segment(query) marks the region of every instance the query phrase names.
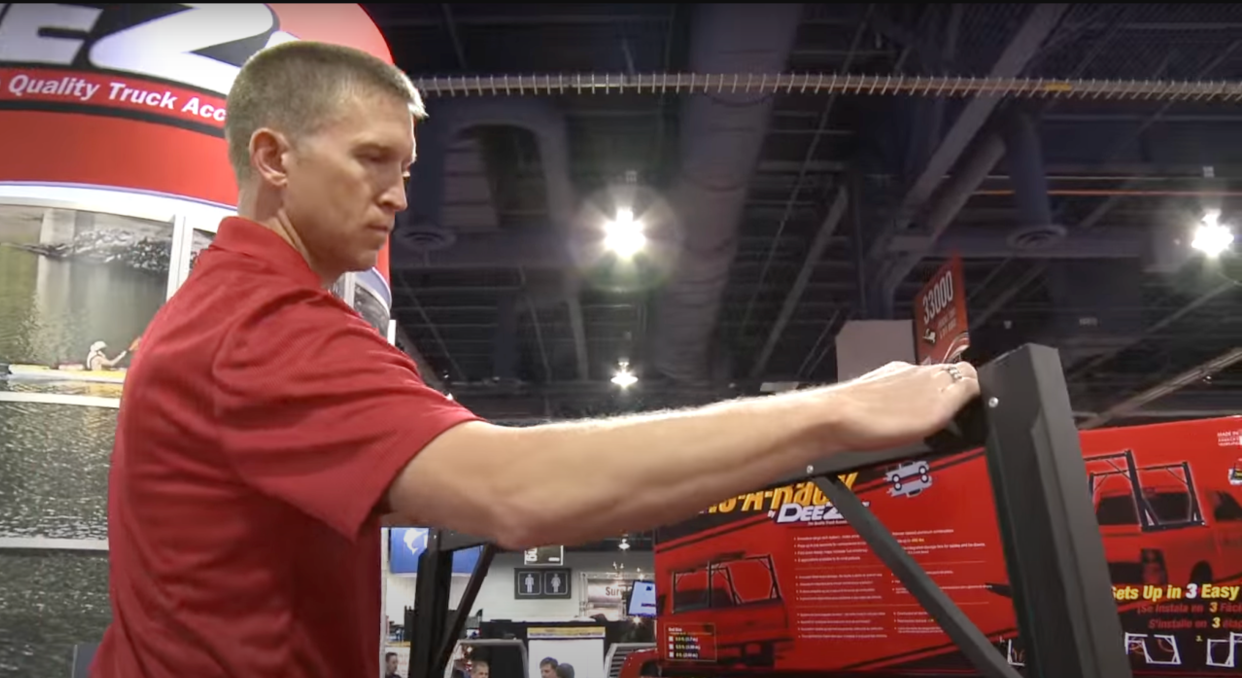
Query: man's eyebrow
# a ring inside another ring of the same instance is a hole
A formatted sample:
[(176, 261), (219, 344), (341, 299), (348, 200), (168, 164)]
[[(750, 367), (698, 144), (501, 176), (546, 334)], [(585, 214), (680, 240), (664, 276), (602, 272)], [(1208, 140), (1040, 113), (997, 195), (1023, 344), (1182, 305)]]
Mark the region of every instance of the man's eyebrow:
[(390, 146), (377, 142), (366, 141), (368, 142), (363, 142), (358, 145), (358, 150), (365, 152), (377, 152), (385, 154), (394, 154), (398, 152)]

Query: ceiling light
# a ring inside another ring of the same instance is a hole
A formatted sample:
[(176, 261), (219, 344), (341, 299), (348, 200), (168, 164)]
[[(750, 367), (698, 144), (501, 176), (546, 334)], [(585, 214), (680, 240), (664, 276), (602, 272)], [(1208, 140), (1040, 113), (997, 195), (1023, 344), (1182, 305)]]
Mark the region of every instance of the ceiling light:
[(638, 378), (629, 370), (628, 361), (620, 361), (618, 368), (611, 380), (612, 383), (624, 389), (637, 384)]
[(1216, 257), (1230, 248), (1234, 240), (1234, 235), (1230, 227), (1219, 223), (1220, 210), (1209, 210), (1204, 215), (1196, 230), (1191, 244), (1193, 248), (1198, 250), (1210, 257)]
[(614, 219), (608, 221), (605, 225), (605, 248), (626, 259), (633, 256), (643, 249), (646, 243), (646, 238), (642, 231), (643, 227), (641, 221), (635, 219), (633, 211), (628, 208), (619, 208)]

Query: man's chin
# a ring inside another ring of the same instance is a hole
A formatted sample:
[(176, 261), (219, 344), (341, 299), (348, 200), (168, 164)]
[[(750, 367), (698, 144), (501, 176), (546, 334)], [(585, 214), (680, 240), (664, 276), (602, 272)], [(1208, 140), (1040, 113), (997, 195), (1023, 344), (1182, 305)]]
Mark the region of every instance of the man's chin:
[(350, 272), (363, 272), (371, 270), (376, 267), (379, 257), (379, 250), (365, 252), (354, 258), (349, 269)]

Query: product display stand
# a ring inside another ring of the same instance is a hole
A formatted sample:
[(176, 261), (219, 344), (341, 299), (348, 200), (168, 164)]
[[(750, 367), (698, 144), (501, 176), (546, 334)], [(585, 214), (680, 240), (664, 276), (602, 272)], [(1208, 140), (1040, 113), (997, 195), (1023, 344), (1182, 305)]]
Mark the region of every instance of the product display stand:
[[(982, 396), (977, 405), (966, 409), (952, 428), (918, 448), (838, 455), (808, 467), (800, 479), (812, 478), (840, 513), (940, 625), (982, 675), (992, 678), (1017, 678), (1022, 675), (947, 596), (838, 476), (853, 470), (890, 461), (943, 455), (984, 445), (1009, 575), (1007, 594), (1012, 595), (1020, 637), (1025, 646), (1025, 675), (1031, 678), (1128, 678), (1132, 676), (1091, 497), (1060, 361), (1055, 349), (1028, 344), (979, 368)], [(447, 618), (452, 551), (478, 545), (481, 541), (433, 529), (420, 560), (410, 666), (410, 678), (442, 678), (494, 551), (489, 545), (485, 550), (452, 619)]]
[[(1054, 349), (1029, 344), (978, 368), (982, 396), (977, 405), (961, 413), (954, 431), (932, 442), (926, 454), (954, 452), (984, 444), (1020, 637), (1025, 645), (1025, 674), (1032, 678), (1128, 678), (1132, 676), (1083, 460), (1059, 357)], [(837, 475), (849, 470), (832, 460), (815, 469), (813, 479), (840, 513), (938, 623), (981, 674), (990, 678), (1017, 678), (1021, 675), (949, 598)]]
[[(432, 529), (428, 533), (427, 548), (420, 556), (415, 591), (413, 628), (409, 629), (410, 651), (409, 676), (413, 678), (443, 678), (457, 641), (461, 636), (467, 618), (496, 552), (496, 547), (480, 539), (446, 530)], [(484, 547), (455, 611), (450, 614), (450, 594), (453, 552), (480, 546)]]

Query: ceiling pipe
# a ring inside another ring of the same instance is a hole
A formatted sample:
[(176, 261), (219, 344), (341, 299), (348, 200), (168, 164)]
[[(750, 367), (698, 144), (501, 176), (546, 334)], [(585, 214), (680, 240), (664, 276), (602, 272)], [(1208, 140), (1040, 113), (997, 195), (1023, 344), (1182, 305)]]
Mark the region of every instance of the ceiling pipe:
[[(1004, 153), (1004, 144), (998, 129), (990, 132), (979, 142), (972, 144), (1002, 99), (998, 95), (972, 99), (957, 117), (926, 166), (912, 184), (903, 201), (896, 219), (885, 234), (877, 240), (872, 255), (883, 256), (890, 240), (925, 214), (928, 227), (924, 230), (934, 242), (948, 227), (970, 195), (991, 172)], [(1070, 6), (1063, 3), (1044, 3), (1035, 5), (988, 75), (994, 78), (1016, 78), (1036, 56), (1044, 42), (1052, 33)], [(891, 308), (897, 287), (926, 254), (917, 253), (893, 259), (881, 279), (882, 300)], [(960, 160), (966, 171), (956, 172), (946, 187), (938, 191), (942, 179)], [(973, 151), (969, 159), (961, 160), (969, 147)], [(929, 211), (928, 205), (935, 194), (940, 194)]]
[[(749, 184), (768, 128), (772, 105), (771, 94), (739, 93), (724, 86), (708, 94), (684, 98), (680, 126), (680, 171), (669, 193), (669, 201), (680, 222), (680, 254), (671, 278), (657, 295), (654, 310), (654, 332), (651, 346), (652, 368), (677, 382), (709, 382), (716, 323), (730, 268), (737, 249), (737, 237)], [(733, 4), (713, 3), (694, 6), (689, 64), (692, 73), (780, 72), (785, 69), (802, 15), (802, 4)]]
[(1015, 107), (1006, 119), (1003, 131), (1007, 153), (1011, 160), (1010, 172), (1017, 212), (1019, 227), (1050, 227), (1053, 220), (1042, 150), (1035, 117), (1028, 111)]
[[(437, 251), (451, 252), (458, 238), (444, 222), (443, 211), (446, 184), (448, 148), (456, 137), (470, 128), (486, 126), (505, 126), (525, 129), (535, 136), (545, 177), (546, 199), (550, 218), (558, 233), (556, 249), (565, 251), (567, 260), (577, 205), (577, 198), (570, 178), (568, 133), (565, 115), (551, 101), (542, 99), (438, 99), (428, 104), (431, 114), (420, 126), (418, 142), (418, 160), (411, 169), (410, 205), (399, 228), (394, 250), (412, 254), (413, 265), (399, 268), (431, 268), (420, 264), (420, 260), (429, 262)], [(577, 379), (587, 380), (589, 363), (585, 329), (574, 332)], [(572, 280), (565, 287), (574, 292), (566, 297), (571, 318), (582, 318), (577, 282)], [(493, 260), (493, 266), (518, 266), (502, 257)], [(565, 267), (566, 275), (573, 277), (576, 273), (574, 267)], [(421, 233), (432, 234), (430, 238), (417, 237)], [(497, 338), (506, 342), (512, 338)]]

